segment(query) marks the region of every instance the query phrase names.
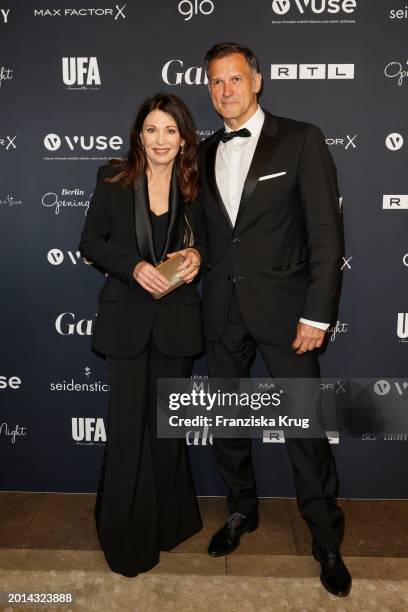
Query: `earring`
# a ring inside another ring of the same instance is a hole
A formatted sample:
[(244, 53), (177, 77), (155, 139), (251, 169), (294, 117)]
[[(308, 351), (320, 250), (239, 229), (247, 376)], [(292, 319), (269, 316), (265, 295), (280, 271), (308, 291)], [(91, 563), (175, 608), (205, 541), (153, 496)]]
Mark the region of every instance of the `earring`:
[(181, 145), (180, 148), (180, 155), (183, 155), (184, 151), (184, 145)]

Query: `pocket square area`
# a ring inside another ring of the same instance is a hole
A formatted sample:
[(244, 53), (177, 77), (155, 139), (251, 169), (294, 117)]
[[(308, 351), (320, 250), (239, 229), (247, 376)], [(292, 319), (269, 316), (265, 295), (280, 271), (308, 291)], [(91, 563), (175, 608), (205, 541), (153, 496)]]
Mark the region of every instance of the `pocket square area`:
[(259, 178), (259, 181), (262, 181), (274, 178), (281, 176), (286, 175), (286, 171), (281, 171), (283, 172), (280, 172), (268, 175), (263, 176)]

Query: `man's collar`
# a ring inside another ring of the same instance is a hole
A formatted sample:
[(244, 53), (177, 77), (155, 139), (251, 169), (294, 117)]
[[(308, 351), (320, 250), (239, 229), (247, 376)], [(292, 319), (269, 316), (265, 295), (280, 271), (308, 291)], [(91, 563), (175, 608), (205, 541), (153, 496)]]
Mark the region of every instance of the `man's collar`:
[[(257, 135), (261, 131), (264, 121), (265, 115), (258, 103), (257, 109), (254, 113), (239, 129), (243, 129), (244, 128), (248, 129), (251, 133), (251, 135)], [(228, 132), (234, 131), (224, 123), (225, 131)]]

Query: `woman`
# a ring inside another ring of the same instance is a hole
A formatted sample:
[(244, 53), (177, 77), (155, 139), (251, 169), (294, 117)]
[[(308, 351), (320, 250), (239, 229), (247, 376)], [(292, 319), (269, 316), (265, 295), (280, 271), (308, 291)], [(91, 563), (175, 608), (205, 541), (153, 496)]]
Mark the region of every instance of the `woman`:
[[(157, 95), (143, 103), (131, 130), (130, 149), (125, 160), (116, 160), (99, 168), (97, 181), (79, 246), (81, 254), (108, 275), (99, 295), (100, 306), (95, 325), (92, 344), (93, 349), (107, 356), (111, 389), (106, 450), (95, 514), (99, 540), (110, 569), (129, 577), (152, 568), (159, 560), (159, 551), (170, 549), (202, 528), (184, 439), (157, 439), (156, 428), (156, 378), (184, 378), (191, 375), (192, 356), (203, 350), (199, 295), (192, 281), (199, 270), (201, 258), (196, 232), (199, 210), (197, 201), (199, 176), (195, 129), (189, 111), (177, 96)], [(186, 258), (179, 268), (185, 283), (157, 301), (151, 294), (167, 290), (167, 281), (154, 266), (178, 251)]]

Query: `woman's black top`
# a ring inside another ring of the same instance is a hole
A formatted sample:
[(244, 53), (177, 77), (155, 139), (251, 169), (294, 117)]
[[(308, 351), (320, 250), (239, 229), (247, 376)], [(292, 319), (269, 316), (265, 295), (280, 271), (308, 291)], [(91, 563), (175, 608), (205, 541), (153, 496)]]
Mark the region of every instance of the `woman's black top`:
[(168, 220), (169, 214), (168, 212), (158, 215), (157, 215), (152, 211), (150, 209), (150, 216), (152, 225), (154, 246), (157, 260), (160, 260), (164, 254), (162, 252), (166, 241), (168, 225)]

